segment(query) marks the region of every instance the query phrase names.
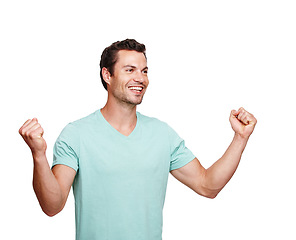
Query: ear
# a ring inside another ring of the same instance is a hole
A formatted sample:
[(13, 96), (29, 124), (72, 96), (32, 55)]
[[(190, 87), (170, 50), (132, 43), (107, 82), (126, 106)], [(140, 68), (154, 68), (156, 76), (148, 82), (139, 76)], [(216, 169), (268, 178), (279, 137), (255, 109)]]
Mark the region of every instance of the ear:
[(107, 68), (105, 67), (103, 67), (102, 70), (102, 76), (104, 80), (107, 84), (110, 84), (111, 75)]

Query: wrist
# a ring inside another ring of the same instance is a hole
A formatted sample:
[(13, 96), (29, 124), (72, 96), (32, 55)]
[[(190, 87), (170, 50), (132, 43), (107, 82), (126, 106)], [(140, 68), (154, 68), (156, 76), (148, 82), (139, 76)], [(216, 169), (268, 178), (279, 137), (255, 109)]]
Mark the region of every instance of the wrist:
[(41, 162), (45, 160), (46, 160), (46, 152), (44, 151), (32, 151), (32, 154), (34, 162)]
[(234, 138), (233, 137), (234, 141), (239, 142), (243, 144), (246, 144), (249, 138), (249, 136), (245, 137), (247, 136), (243, 136), (237, 133), (235, 133)]

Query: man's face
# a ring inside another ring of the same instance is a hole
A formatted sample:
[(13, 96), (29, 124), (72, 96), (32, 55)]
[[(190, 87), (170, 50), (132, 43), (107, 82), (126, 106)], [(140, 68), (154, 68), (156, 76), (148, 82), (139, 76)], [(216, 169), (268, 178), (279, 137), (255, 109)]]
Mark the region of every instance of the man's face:
[(118, 101), (122, 103), (126, 103), (132, 105), (137, 105), (141, 103), (145, 92), (148, 86), (149, 82), (147, 74), (148, 72), (147, 61), (144, 54), (136, 51), (124, 50), (120, 50), (117, 55), (118, 59), (114, 67), (114, 74), (110, 78), (108, 89), (109, 94), (110, 94)]

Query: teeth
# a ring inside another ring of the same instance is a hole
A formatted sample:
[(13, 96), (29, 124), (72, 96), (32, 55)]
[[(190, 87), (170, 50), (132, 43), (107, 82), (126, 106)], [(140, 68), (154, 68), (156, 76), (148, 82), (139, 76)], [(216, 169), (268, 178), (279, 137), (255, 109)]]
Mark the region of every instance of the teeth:
[(130, 87), (131, 90), (135, 90), (140, 91), (144, 88), (140, 87)]

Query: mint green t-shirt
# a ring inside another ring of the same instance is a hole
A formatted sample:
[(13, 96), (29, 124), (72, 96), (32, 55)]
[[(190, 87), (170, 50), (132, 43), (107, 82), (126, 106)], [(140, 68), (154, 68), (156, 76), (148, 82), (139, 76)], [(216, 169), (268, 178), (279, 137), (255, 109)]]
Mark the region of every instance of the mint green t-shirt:
[(162, 240), (162, 234), (163, 208), (169, 172), (185, 165), (195, 158), (191, 151), (185, 147), (184, 142), (167, 124), (156, 119), (145, 116), (137, 112), (137, 123), (135, 128), (129, 136), (124, 136), (112, 127), (104, 118), (99, 109), (92, 114), (69, 124), (63, 129), (54, 146), (54, 158), (53, 165), (61, 164), (69, 166), (77, 172), (73, 184), (73, 191), (75, 199), (76, 240)]

